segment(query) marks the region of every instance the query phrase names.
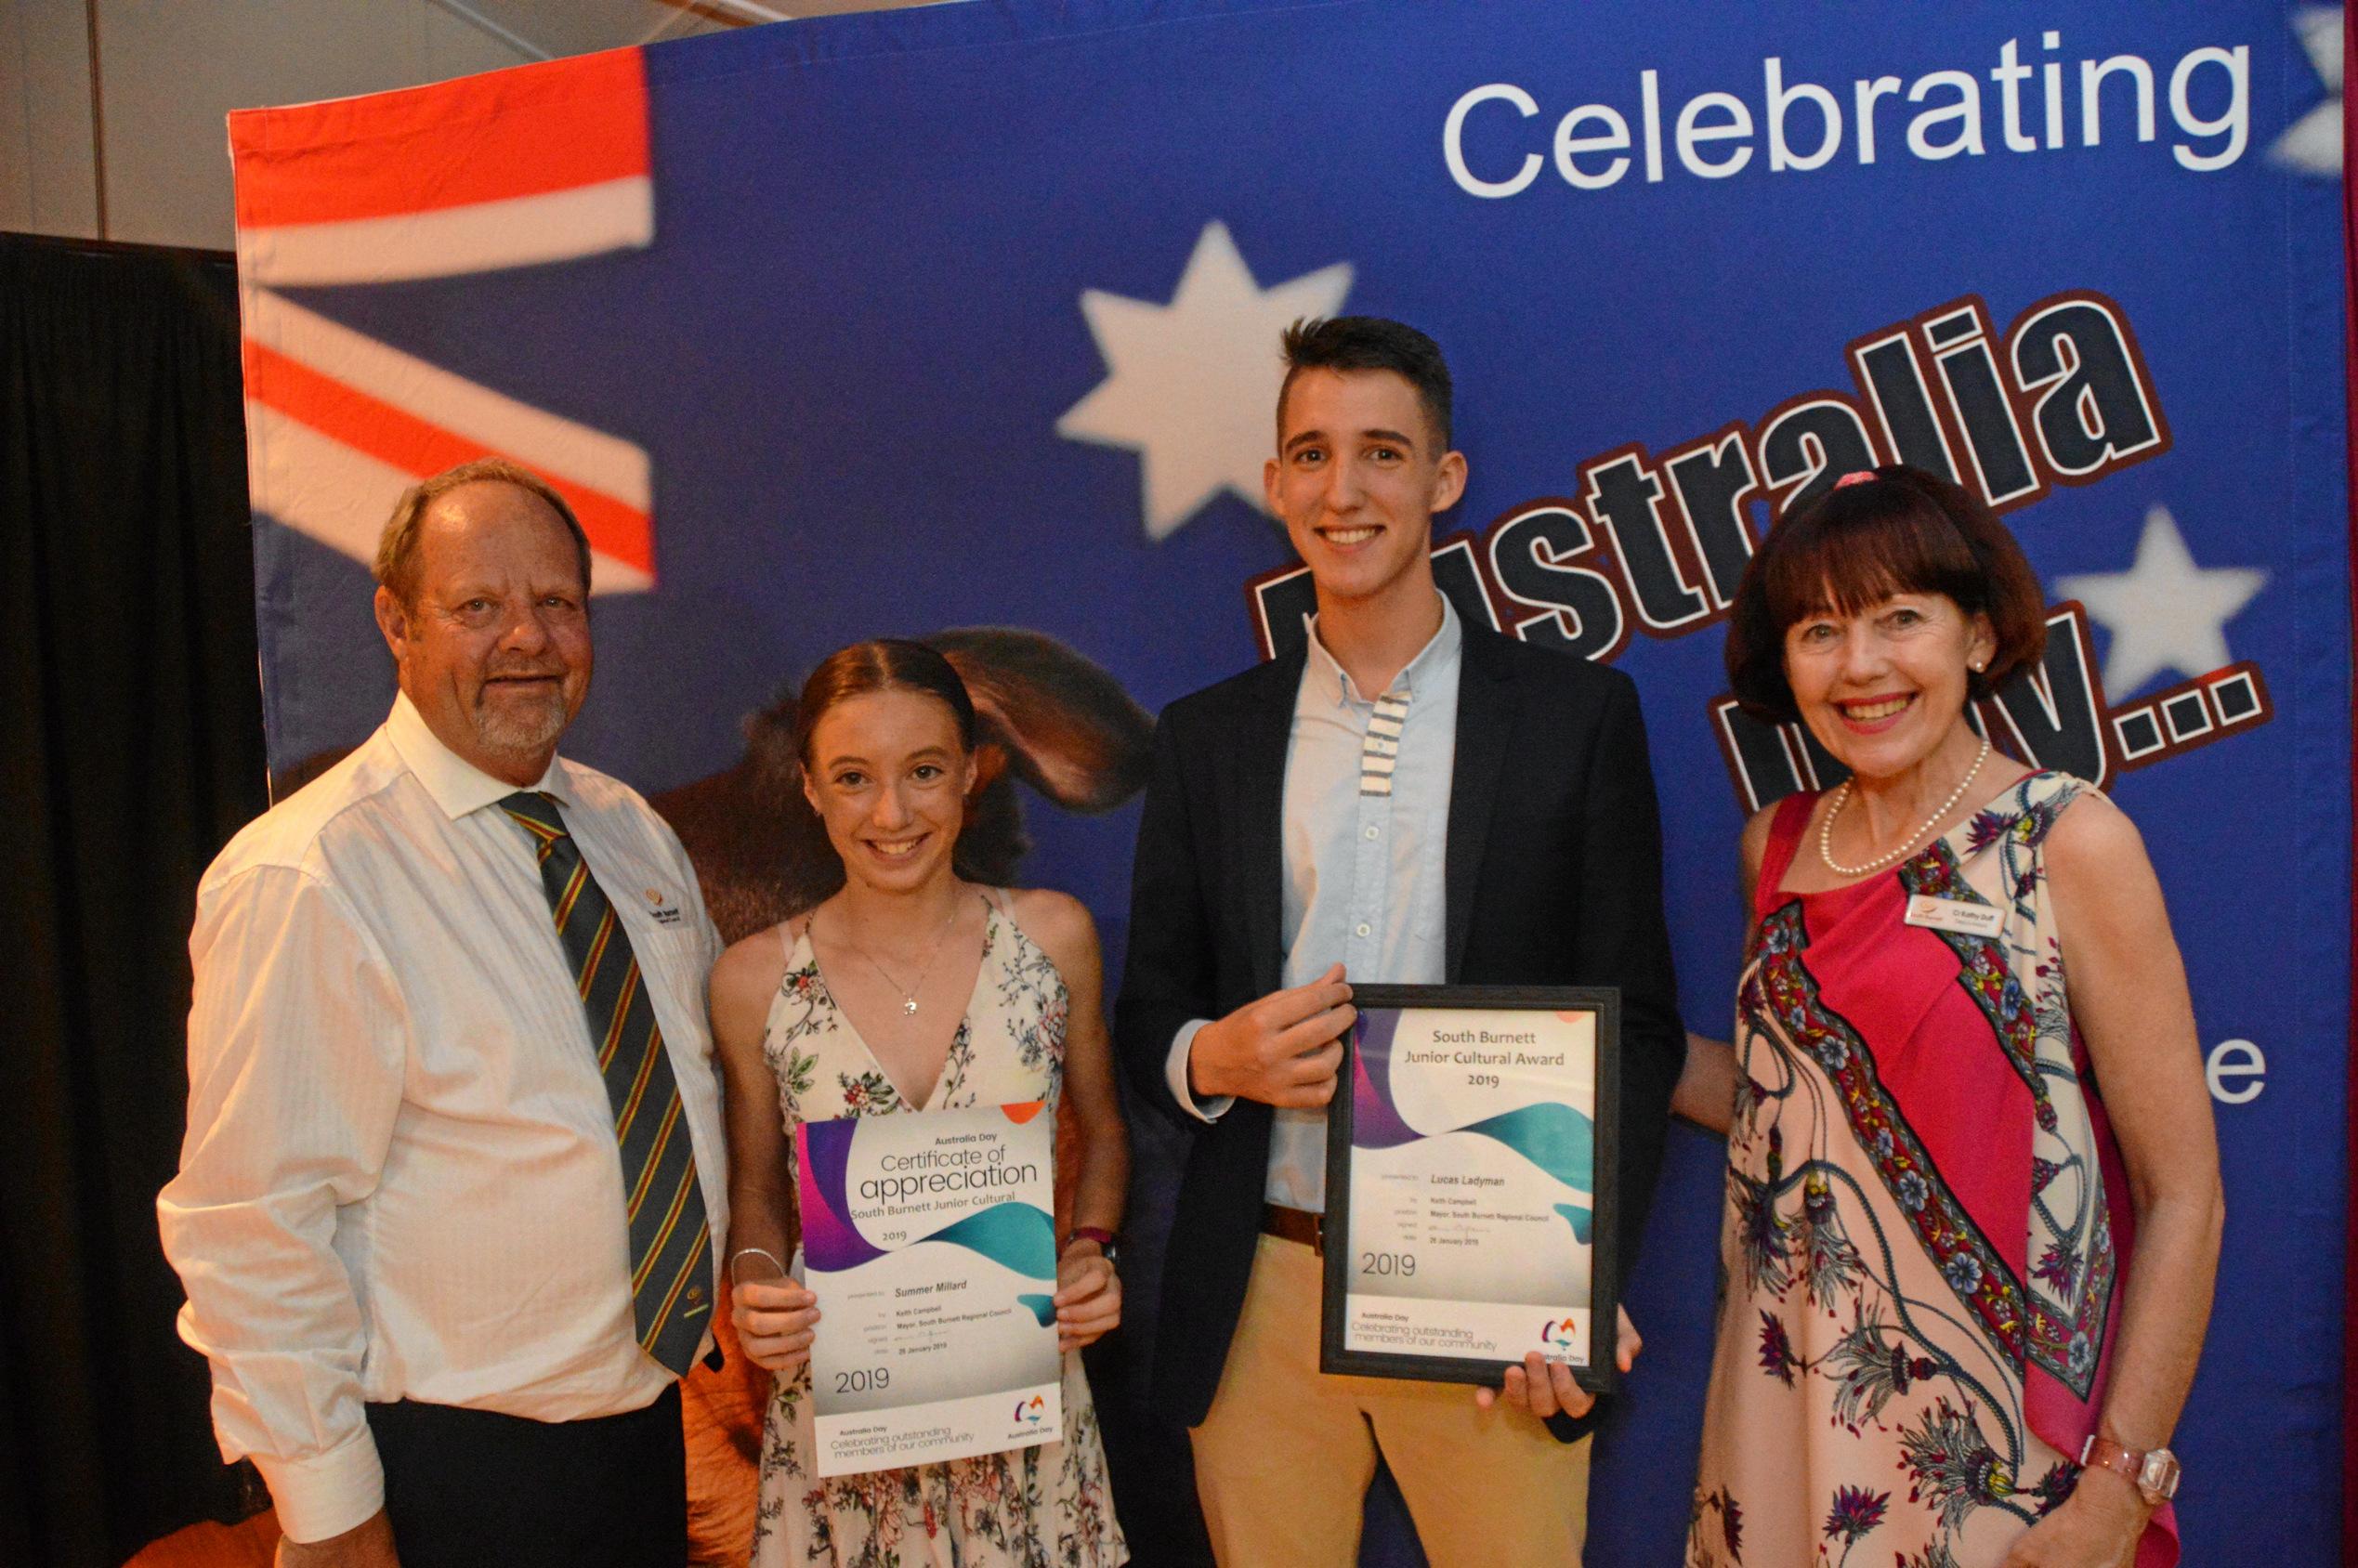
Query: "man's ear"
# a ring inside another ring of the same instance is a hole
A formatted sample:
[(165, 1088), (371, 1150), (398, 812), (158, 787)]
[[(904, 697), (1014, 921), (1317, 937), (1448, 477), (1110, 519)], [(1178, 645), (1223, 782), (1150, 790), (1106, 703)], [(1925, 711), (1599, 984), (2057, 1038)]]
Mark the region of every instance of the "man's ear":
[(1436, 469), (1436, 477), (1431, 512), (1436, 515), (1453, 505), (1462, 496), (1467, 480), (1467, 463), (1462, 451), (1451, 451), (1444, 454)]
[(1273, 457), (1264, 461), (1264, 496), (1270, 516), (1282, 519), (1283, 515), (1279, 503), (1279, 491), (1280, 464), (1278, 458)]
[(410, 635), (408, 610), (389, 588), (380, 585), (375, 591), (373, 602), (374, 619), (397, 664), (403, 659)]

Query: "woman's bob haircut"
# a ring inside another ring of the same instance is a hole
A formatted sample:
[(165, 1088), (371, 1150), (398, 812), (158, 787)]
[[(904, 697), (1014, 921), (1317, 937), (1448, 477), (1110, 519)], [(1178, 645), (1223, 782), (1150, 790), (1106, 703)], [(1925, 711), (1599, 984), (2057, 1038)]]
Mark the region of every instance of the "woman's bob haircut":
[(1775, 723), (1799, 716), (1785, 669), (1785, 634), (1801, 619), (1827, 611), (1849, 617), (1902, 593), (1941, 594), (1966, 613), (1986, 615), (1995, 638), (1996, 650), (1985, 673), (1968, 673), (1969, 700), (1985, 699), (2014, 672), (2038, 660), (2044, 646), (2045, 607), (2039, 581), (2010, 531), (1987, 506), (1960, 487), (1912, 467), (1893, 465), (1852, 477), (1773, 525), (1747, 568), (1732, 608), (1724, 655), (1733, 693), (1746, 712)]

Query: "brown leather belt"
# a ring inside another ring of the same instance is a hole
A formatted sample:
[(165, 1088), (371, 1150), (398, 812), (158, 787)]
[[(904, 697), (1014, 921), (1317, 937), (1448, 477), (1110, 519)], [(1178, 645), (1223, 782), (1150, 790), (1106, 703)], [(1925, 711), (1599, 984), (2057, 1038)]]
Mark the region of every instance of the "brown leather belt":
[(1316, 1254), (1323, 1255), (1323, 1216), (1313, 1212), (1264, 1202), (1261, 1226), (1263, 1233), (1309, 1247)]

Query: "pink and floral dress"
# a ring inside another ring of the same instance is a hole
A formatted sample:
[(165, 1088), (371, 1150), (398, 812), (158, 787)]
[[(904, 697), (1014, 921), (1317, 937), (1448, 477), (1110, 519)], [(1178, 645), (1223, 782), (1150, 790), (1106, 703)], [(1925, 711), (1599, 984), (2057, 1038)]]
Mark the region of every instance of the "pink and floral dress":
[[(1788, 798), (1773, 820), (1737, 1005), (1737, 1096), (1728, 1149), (1721, 1312), (1685, 1560), (1690, 1567), (1988, 1568), (2076, 1483), (2076, 1457), (2102, 1407), (2130, 1237), (2126, 1182), (2069, 1004), (2042, 851), (2056, 817), (2089, 785), (2052, 772), (2033, 774), (1896, 869), (1829, 891), (1795, 895), (1782, 891), (1814, 797)], [(1985, 936), (1906, 921), (1913, 896), (1997, 908), (1996, 933)], [(2177, 1560), (2174, 1516), (2163, 1508), (2141, 1541), (2136, 1568), (2167, 1568)]]
[[(753, 1561), (759, 1568), (831, 1564), (852, 1568), (1111, 1568), (1127, 1561), (1127, 1548), (1114, 1516), (1098, 1423), (1078, 1353), (1064, 1357), (1063, 1442), (933, 1465), (823, 1479), (817, 1475), (808, 1365), (774, 1388), (765, 1422)], [(1041, 1101), (1053, 1111), (1060, 1095), (1068, 998), (1055, 963), (1003, 912), (991, 895), (976, 987), (936, 1087), (922, 1106), (907, 1103), (832, 997), (806, 934), (797, 938), (767, 1016), (763, 1050), (778, 1079), (785, 1130), (802, 1121)]]

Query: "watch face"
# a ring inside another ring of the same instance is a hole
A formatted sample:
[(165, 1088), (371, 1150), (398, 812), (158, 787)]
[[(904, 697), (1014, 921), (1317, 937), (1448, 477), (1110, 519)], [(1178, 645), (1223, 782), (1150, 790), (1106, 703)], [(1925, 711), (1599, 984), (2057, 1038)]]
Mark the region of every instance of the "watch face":
[(2145, 1455), (2137, 1478), (2137, 1483), (2149, 1501), (2156, 1503), (2167, 1500), (2173, 1496), (2180, 1480), (2180, 1464), (2168, 1449), (2155, 1449)]

